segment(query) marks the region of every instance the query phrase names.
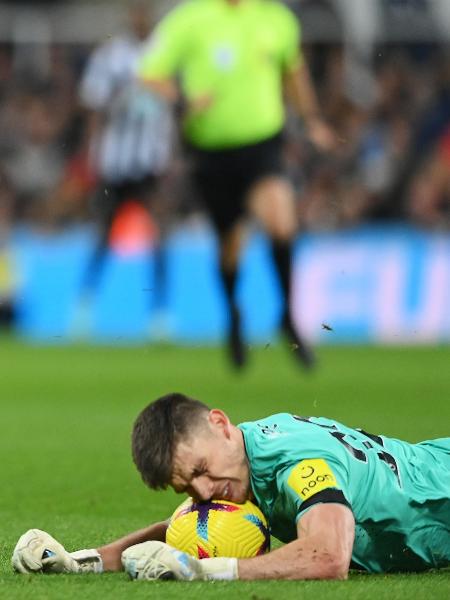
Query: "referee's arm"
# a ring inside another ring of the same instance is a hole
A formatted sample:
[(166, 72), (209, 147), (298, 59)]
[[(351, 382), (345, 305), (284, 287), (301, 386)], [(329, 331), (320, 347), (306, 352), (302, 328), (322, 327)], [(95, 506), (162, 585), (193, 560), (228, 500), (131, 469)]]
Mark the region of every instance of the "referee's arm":
[(295, 67), (286, 70), (284, 74), (283, 80), (286, 96), (298, 114), (304, 120), (311, 141), (321, 150), (326, 151), (332, 150), (336, 147), (337, 141), (336, 134), (323, 119), (320, 111), (317, 98), (311, 79), (308, 67), (306, 63), (303, 61)]
[(175, 104), (179, 99), (180, 95), (178, 87), (174, 79), (169, 78), (165, 79), (148, 78), (140, 74), (138, 78), (141, 84), (148, 89), (162, 98), (162, 99), (171, 104)]

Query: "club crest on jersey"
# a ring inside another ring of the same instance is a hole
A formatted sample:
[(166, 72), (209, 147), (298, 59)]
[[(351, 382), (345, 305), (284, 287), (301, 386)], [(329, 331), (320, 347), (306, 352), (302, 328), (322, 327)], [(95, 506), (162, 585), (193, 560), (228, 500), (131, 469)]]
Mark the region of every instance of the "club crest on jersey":
[(270, 425), (266, 425), (258, 424), (258, 426), (263, 434), (267, 436), (279, 436), (283, 435), (283, 432), (277, 429), (278, 428), (277, 424)]
[(235, 65), (236, 59), (235, 51), (231, 46), (221, 45), (214, 48), (213, 53), (214, 62), (215, 66), (224, 71), (230, 70)]

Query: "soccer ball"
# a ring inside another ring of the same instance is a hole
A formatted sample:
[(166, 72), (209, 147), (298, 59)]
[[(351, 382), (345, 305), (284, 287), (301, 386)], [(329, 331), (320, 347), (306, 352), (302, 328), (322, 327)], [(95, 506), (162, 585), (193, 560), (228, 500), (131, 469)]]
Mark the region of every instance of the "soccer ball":
[(250, 558), (267, 552), (270, 547), (270, 534), (266, 519), (258, 507), (249, 501), (239, 504), (223, 500), (214, 500), (206, 502), (194, 502), (192, 498), (188, 498), (173, 512), (166, 534), (166, 543), (199, 559), (217, 557)]

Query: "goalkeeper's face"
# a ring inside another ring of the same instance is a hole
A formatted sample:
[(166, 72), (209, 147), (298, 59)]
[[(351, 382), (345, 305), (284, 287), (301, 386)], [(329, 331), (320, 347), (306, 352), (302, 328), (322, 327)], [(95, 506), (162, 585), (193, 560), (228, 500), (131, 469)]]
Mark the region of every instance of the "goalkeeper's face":
[(250, 476), (249, 465), (245, 450), (242, 432), (230, 422), (227, 416), (222, 411), (214, 409), (210, 411), (205, 426), (200, 428), (186, 439), (179, 441), (174, 450), (174, 456), (171, 485), (177, 493), (187, 493), (196, 500), (222, 499), (240, 503), (245, 502), (250, 496)]

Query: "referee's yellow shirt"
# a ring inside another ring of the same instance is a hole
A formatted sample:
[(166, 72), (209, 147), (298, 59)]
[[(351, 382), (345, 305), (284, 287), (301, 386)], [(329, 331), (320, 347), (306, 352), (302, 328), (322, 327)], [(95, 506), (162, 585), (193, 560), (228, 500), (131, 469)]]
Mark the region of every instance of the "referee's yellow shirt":
[(158, 25), (149, 48), (140, 61), (137, 75), (142, 79), (164, 79), (179, 77), (182, 92), (189, 103), (207, 95), (213, 100), (207, 108), (186, 115), (183, 124), (184, 137), (194, 146), (204, 149), (217, 149), (238, 147), (267, 139), (282, 129), (285, 118), (282, 84), (282, 74), (300, 65), (300, 26), (295, 16), (280, 2), (268, 0), (242, 0), (234, 5), (224, 0), (188, 0), (171, 11)]

